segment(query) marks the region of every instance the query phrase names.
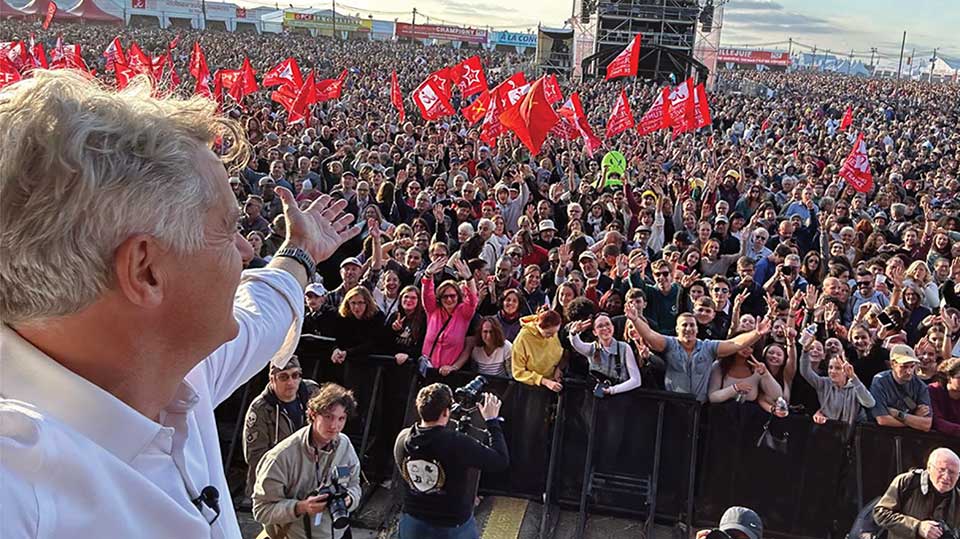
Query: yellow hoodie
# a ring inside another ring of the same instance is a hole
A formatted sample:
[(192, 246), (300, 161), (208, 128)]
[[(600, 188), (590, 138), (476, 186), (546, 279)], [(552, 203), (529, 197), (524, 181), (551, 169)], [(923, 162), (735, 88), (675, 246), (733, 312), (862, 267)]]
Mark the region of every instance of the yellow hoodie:
[(528, 385), (539, 386), (543, 377), (552, 378), (558, 365), (562, 359), (563, 349), (557, 334), (550, 338), (545, 338), (540, 334), (537, 324), (537, 315), (529, 315), (521, 319), (521, 330), (513, 343), (512, 354), (512, 371), (514, 379)]

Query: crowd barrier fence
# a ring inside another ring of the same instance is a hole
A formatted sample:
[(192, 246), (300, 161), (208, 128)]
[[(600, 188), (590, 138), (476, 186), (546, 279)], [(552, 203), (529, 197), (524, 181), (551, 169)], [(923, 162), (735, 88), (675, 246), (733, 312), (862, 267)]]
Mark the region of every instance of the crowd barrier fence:
[[(507, 472), (482, 474), (479, 485), (480, 494), (520, 497), (544, 503), (539, 537), (553, 537), (560, 508), (578, 511), (578, 536), (582, 536), (591, 514), (623, 516), (642, 520), (646, 532), (652, 523), (681, 524), (681, 529), (714, 525), (729, 505), (745, 505), (759, 512), (770, 536), (806, 538), (844, 537), (862, 505), (883, 493), (895, 474), (923, 465), (932, 448), (944, 446), (960, 452), (960, 440), (940, 434), (859, 424), (854, 426), (832, 421), (819, 426), (803, 415), (774, 420), (770, 428), (787, 443), (778, 451), (757, 443), (770, 416), (753, 403), (731, 403), (703, 406), (688, 395), (641, 389), (602, 399), (594, 398), (592, 385), (586, 380), (567, 379), (560, 394), (505, 378), (488, 376), (487, 390), (503, 399), (504, 434), (512, 457)], [(366, 479), (374, 481), (394, 476), (392, 448), (397, 431), (415, 421), (414, 399), (420, 386), (439, 381), (457, 389), (475, 378), (476, 372), (458, 371), (444, 377), (432, 369), (424, 379), (416, 374), (415, 359), (398, 366), (392, 356), (374, 355), (336, 365), (329, 361), (332, 340), (305, 336), (297, 349), (305, 375), (319, 382), (335, 381), (353, 390), (358, 400), (358, 412), (345, 430), (355, 444)], [(239, 455), (244, 412), (266, 383), (266, 369), (217, 409), (224, 449), (225, 469), (246, 471)], [(242, 473), (231, 473), (232, 494), (242, 491)]]

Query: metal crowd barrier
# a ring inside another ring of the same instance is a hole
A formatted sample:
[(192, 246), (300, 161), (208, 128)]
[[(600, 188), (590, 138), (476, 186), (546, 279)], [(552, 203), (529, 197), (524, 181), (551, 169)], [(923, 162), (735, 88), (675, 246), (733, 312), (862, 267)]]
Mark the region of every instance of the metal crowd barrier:
[[(560, 395), (507, 378), (489, 377), (487, 389), (503, 399), (504, 432), (512, 459), (507, 472), (482, 475), (479, 488), (482, 494), (521, 497), (544, 503), (539, 537), (553, 537), (561, 508), (578, 511), (578, 536), (582, 536), (592, 513), (641, 519), (647, 532), (652, 523), (712, 526), (729, 505), (744, 505), (755, 509), (764, 520), (765, 531), (774, 537), (843, 537), (864, 503), (883, 493), (893, 476), (912, 467), (922, 467), (932, 448), (946, 446), (960, 452), (960, 440), (937, 434), (866, 425), (849, 426), (835, 421), (819, 426), (805, 416), (792, 416), (773, 422), (776, 431), (789, 433), (785, 449), (777, 452), (757, 444), (768, 416), (752, 403), (702, 406), (688, 395), (641, 389), (597, 400), (584, 380), (566, 379)], [(398, 367), (392, 356), (374, 355), (336, 365), (329, 361), (333, 341), (305, 335), (297, 350), (306, 375), (321, 383), (333, 380), (353, 390), (359, 402), (358, 416), (347, 424), (367, 479), (389, 478), (396, 472), (392, 459), (392, 444), (399, 429), (415, 421), (414, 399), (419, 388), (438, 380), (456, 389), (474, 379), (476, 372), (458, 371), (444, 377), (432, 369), (423, 380), (416, 373), (415, 358)], [(245, 466), (238, 454), (244, 414), (251, 400), (266, 385), (266, 369), (217, 409), (232, 494), (242, 490)]]

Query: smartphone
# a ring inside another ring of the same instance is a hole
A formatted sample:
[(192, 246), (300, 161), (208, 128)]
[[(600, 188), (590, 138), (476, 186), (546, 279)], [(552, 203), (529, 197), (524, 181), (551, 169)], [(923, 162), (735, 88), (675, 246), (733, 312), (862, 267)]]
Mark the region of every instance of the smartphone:
[(896, 325), (890, 316), (886, 312), (882, 311), (877, 315), (877, 319), (882, 326), (887, 327), (892, 327)]
[(886, 281), (886, 276), (882, 274), (877, 274), (875, 278), (875, 283), (878, 285), (884, 284)]

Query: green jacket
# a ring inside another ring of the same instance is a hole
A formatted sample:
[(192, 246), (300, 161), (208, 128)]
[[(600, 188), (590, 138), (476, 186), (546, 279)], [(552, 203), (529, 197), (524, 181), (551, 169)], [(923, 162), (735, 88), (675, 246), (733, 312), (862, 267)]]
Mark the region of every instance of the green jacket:
[(956, 530), (960, 525), (960, 492), (954, 487), (941, 511), (935, 511), (935, 490), (922, 470), (912, 470), (895, 477), (885, 493), (876, 504), (873, 513), (874, 519), (881, 528), (888, 531), (887, 539), (915, 539), (919, 537), (918, 533), (920, 522), (926, 520), (943, 521)]

